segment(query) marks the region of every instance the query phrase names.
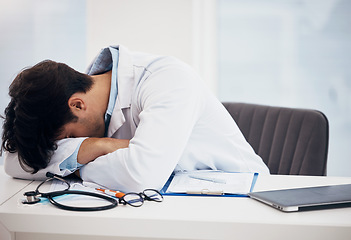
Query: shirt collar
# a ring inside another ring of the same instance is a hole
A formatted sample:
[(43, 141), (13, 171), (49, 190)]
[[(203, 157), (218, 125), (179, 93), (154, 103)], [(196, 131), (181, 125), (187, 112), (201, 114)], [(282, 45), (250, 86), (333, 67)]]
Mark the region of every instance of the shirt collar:
[(118, 93), (117, 74), (119, 55), (119, 51), (117, 47), (109, 47), (101, 50), (100, 54), (96, 57), (90, 66), (88, 67), (87, 74), (91, 75), (95, 75), (103, 73), (112, 70), (111, 79), (111, 84), (109, 100), (107, 110), (105, 114), (105, 124), (107, 130), (109, 125), (111, 116), (115, 106)]

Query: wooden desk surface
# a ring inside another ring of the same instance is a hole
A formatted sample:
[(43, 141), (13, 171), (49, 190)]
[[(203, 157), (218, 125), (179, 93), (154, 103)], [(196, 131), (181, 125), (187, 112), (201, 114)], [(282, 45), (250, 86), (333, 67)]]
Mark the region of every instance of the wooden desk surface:
[[(351, 233), (351, 208), (347, 208), (290, 213), (284, 213), (249, 198), (215, 197), (166, 196), (163, 203), (147, 202), (140, 209), (122, 205), (110, 210), (98, 212), (73, 212), (61, 210), (49, 205), (21, 205), (19, 200), (25, 191), (33, 190), (39, 182), (33, 182), (0, 206), (0, 221), (11, 232), (15, 232), (16, 239), (75, 239), (101, 239), (127, 239), (232, 239), (236, 238), (255, 239), (259, 238), (270, 239), (350, 239)], [(351, 178), (296, 176), (259, 176), (254, 191), (297, 187), (329, 185), (351, 183)]]

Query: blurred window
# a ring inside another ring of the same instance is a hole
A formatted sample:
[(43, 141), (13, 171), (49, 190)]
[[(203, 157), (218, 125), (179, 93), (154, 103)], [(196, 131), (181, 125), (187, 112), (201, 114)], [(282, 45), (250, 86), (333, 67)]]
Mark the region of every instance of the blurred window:
[(330, 122), (330, 139), (328, 175), (350, 176), (351, 162), (348, 158), (351, 154), (351, 16), (351, 1), (345, 0), (288, 0), (284, 1), (272, 0), (218, 0), (218, 43), (219, 59), (218, 66), (219, 72), (218, 95), (221, 101), (232, 101), (293, 107), (318, 109), (326, 114)]

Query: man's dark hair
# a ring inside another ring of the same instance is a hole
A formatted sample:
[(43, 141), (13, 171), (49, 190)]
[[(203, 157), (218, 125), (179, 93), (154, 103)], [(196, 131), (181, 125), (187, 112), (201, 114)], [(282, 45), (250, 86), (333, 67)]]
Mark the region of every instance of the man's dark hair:
[(56, 140), (62, 131), (65, 124), (77, 120), (69, 108), (68, 103), (69, 98), (76, 92), (87, 92), (91, 87), (93, 83), (92, 78), (85, 74), (79, 73), (65, 64), (55, 62), (50, 60), (46, 60), (30, 68), (24, 70), (18, 74), (12, 83), (9, 88), (10, 102), (5, 110), (5, 114), (3, 127), (2, 146), (5, 150), (11, 153), (17, 152), (20, 163), (23, 169), (34, 174), (43, 168), (47, 167), (54, 150), (57, 150)]

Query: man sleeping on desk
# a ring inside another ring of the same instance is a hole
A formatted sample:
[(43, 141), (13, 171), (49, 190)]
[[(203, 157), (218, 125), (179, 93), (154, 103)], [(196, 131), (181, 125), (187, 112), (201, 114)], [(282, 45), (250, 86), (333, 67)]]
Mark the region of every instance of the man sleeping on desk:
[(180, 171), (206, 169), (223, 170), (237, 172), (255, 172), (269, 174), (268, 168), (247, 142), (234, 121), (224, 107), (210, 92), (196, 73), (186, 64), (172, 57), (152, 55), (132, 52), (120, 45), (102, 49), (84, 75), (62, 63), (46, 60), (19, 73), (9, 87), (10, 102), (5, 111), (5, 119), (3, 127), (2, 146), (5, 151), (4, 167), (7, 174), (17, 178), (42, 180), (48, 171), (64, 176), (77, 172), (85, 182), (96, 183), (110, 189), (117, 189), (123, 191), (141, 191), (147, 188), (161, 189), (173, 171)]

